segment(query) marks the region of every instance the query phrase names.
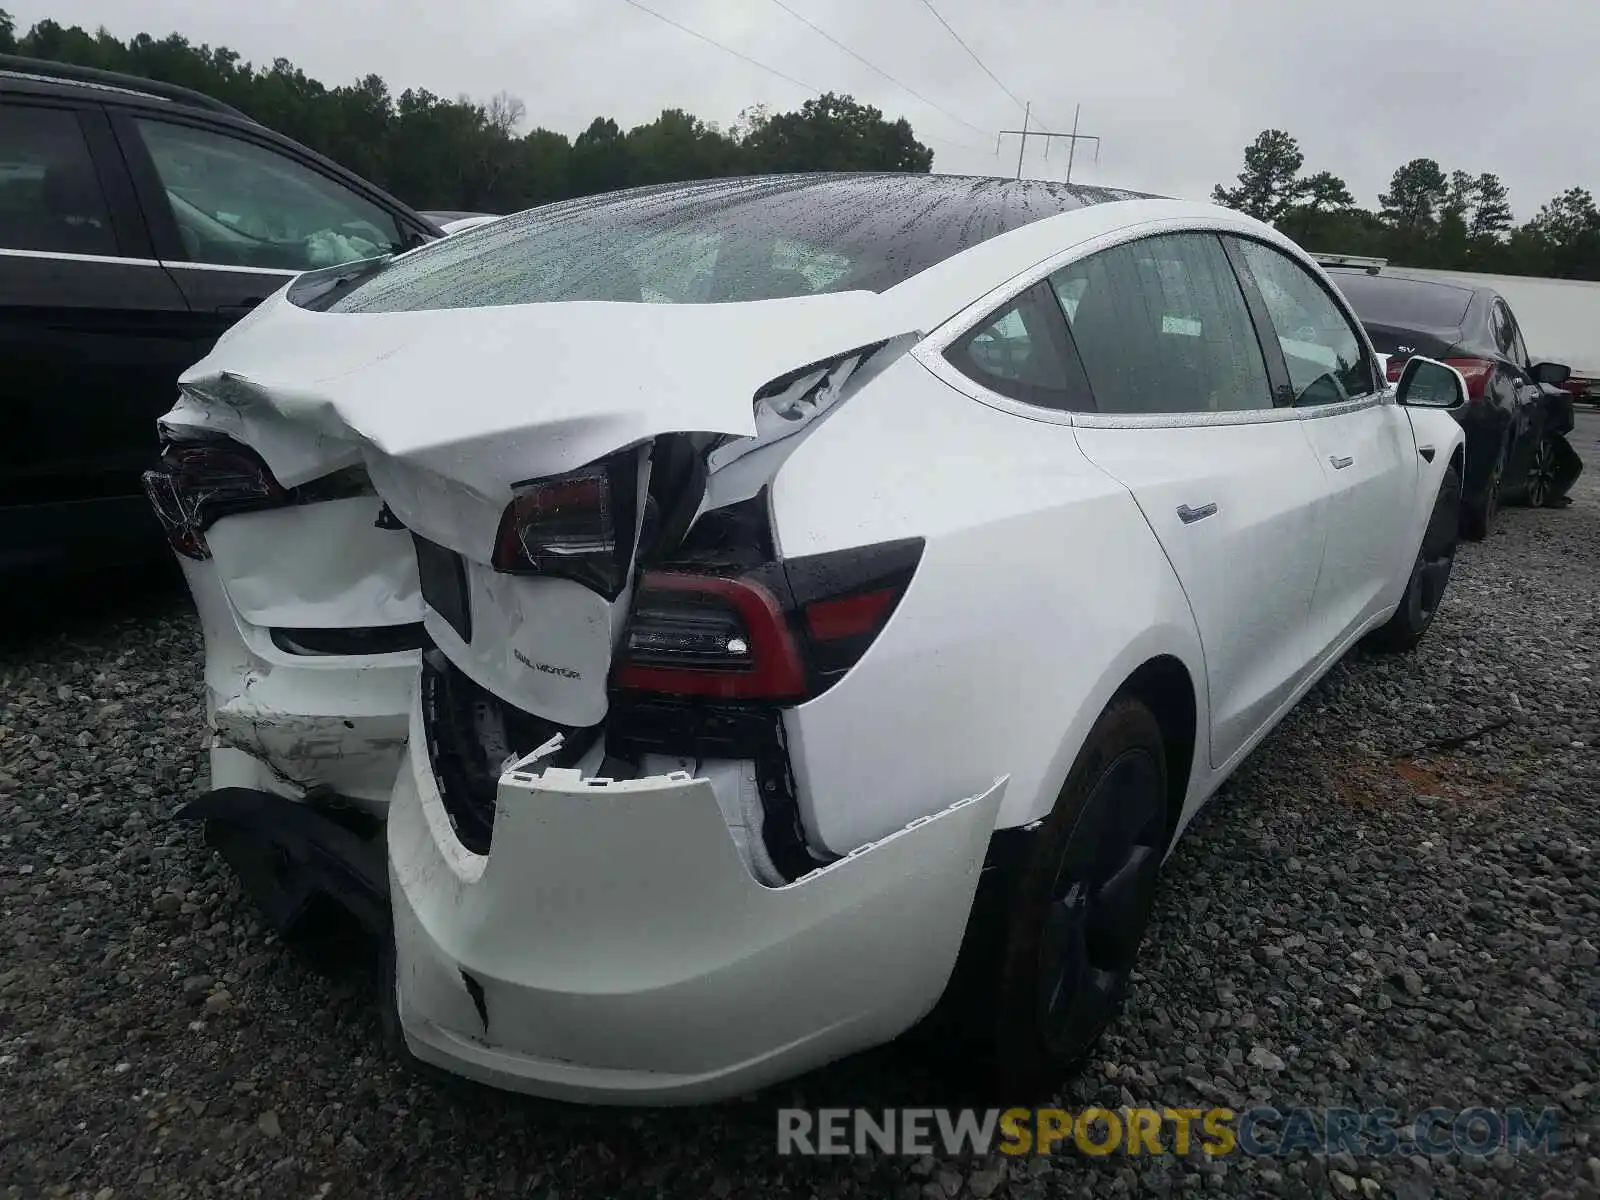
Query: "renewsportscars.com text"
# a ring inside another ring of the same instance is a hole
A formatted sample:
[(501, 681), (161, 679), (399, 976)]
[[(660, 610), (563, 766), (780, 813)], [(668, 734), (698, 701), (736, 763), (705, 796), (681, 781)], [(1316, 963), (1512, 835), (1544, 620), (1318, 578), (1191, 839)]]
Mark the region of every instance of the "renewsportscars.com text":
[(984, 1155), (995, 1152), (1016, 1156), (1073, 1152), (1090, 1155), (1188, 1155), (1194, 1148), (1208, 1155), (1284, 1156), (1297, 1152), (1365, 1156), (1465, 1154), (1484, 1158), (1498, 1153), (1553, 1153), (1558, 1145), (1559, 1119), (1555, 1109), (1430, 1108), (1408, 1117), (1393, 1109), (1279, 1109), (1263, 1106), (1240, 1111), (1225, 1108), (943, 1109), (779, 1109), (777, 1116), (777, 1150), (784, 1155)]

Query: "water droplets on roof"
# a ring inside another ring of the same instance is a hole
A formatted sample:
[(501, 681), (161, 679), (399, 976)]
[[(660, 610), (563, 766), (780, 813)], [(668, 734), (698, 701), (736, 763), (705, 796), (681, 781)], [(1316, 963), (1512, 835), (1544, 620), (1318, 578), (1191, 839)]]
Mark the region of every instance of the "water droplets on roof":
[(953, 255), (1024, 224), (1090, 205), (1145, 197), (1137, 193), (1049, 181), (898, 173), (820, 173), (729, 178), (652, 186), (565, 201), (515, 214), (412, 254), (354, 287), (332, 306), (335, 311), (384, 311), (579, 300), (685, 303), (760, 300), (848, 290), (883, 291)]

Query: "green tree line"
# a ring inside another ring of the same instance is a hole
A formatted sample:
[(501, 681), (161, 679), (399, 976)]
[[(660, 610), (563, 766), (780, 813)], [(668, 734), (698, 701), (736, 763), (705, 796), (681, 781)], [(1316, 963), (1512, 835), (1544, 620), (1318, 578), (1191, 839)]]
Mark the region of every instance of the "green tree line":
[(1600, 280), (1600, 212), (1590, 191), (1576, 186), (1546, 202), (1530, 220), (1515, 224), (1506, 186), (1496, 175), (1444, 169), (1434, 158), (1415, 158), (1396, 169), (1376, 211), (1358, 207), (1344, 181), (1327, 170), (1308, 174), (1296, 139), (1283, 130), (1267, 129), (1245, 147), (1243, 167), (1234, 186), (1216, 185), (1211, 198), (1267, 222), (1312, 251), (1381, 257), (1411, 267)]
[(0, 10), (0, 52), (122, 72), (187, 87), (215, 97), (355, 171), (417, 208), (507, 213), (547, 202), (629, 186), (740, 174), (826, 170), (929, 171), (934, 153), (916, 139), (906, 119), (890, 121), (877, 109), (830, 92), (789, 113), (750, 108), (726, 131), (676, 108), (663, 111), (656, 120), (625, 131), (610, 117), (599, 117), (574, 138), (541, 127), (522, 132), (526, 106), (507, 92), (481, 103), (465, 96), (449, 99), (413, 87), (393, 96), (383, 78), (370, 74), (351, 84), (329, 88), (283, 58), (256, 67), (229, 48), (193, 44), (177, 33), (158, 39), (143, 32), (123, 42), (102, 28), (95, 33), (43, 19), (19, 36), (11, 16)]

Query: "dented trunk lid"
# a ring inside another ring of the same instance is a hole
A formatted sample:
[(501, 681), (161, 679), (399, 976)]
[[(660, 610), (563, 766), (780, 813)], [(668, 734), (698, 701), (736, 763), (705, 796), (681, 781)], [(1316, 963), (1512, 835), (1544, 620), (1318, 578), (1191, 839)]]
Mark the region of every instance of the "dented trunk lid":
[(877, 293), (844, 292), (767, 301), (698, 305), (574, 302), (373, 314), (312, 312), (274, 296), (183, 377), (184, 396), (166, 419), (169, 426), (195, 425), (226, 433), (258, 451), (282, 484), (292, 487), (359, 463), (398, 522), (414, 534), (414, 546), (396, 537), (387, 569), (368, 563), (366, 580), (385, 578), (402, 594), (416, 572), (423, 622), (432, 641), (478, 685), (519, 709), (568, 727), (592, 727), (605, 717), (608, 670), (632, 591), (608, 599), (572, 580), (500, 573), (491, 565), (500, 519), (518, 485), (570, 471), (634, 448), (642, 509), (654, 439), (673, 432), (751, 437), (758, 433), (753, 397), (768, 382), (816, 362), (900, 334), (896, 308)]

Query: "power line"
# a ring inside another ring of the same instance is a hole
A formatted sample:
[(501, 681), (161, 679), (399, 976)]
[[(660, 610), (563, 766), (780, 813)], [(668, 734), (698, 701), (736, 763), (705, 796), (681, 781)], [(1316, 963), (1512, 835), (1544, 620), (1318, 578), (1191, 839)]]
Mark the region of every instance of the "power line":
[[(699, 40), (736, 57), (745, 62), (815, 95), (822, 95), (821, 90), (745, 54), (675, 20), (635, 0), (623, 0), (628, 4)], [(970, 150), (975, 148), (965, 143), (955, 142), (924, 133), (927, 140)]]
[(726, 52), (758, 68), (814, 94), (820, 95), (821, 91), (817, 88), (749, 56), (652, 9), (636, 0), (624, 0), (630, 5), (699, 40)]
[[(923, 4), (953, 38), (991, 79), (1018, 107), (1026, 110), (1028, 106), (1014, 94), (986, 64), (935, 8), (930, 0), (922, 0)], [(1041, 122), (1041, 128), (1046, 128)]]
[[(774, 4), (832, 44), (900, 89), (946, 117), (985, 137), (991, 132), (970, 123), (919, 93), (870, 61), (781, 0), (771, 0)], [(968, 145), (967, 149), (977, 149)]]

